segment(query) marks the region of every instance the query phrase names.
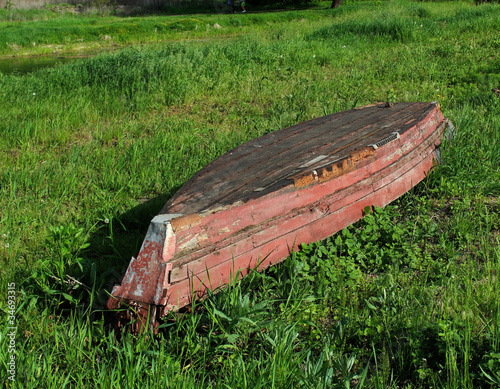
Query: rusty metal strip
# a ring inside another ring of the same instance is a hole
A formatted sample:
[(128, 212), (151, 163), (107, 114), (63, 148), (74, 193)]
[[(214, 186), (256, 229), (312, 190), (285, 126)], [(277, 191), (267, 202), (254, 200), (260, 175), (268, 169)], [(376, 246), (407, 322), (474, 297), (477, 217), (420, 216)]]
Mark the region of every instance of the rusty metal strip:
[(357, 150), (350, 155), (335, 162), (335, 163), (319, 168), (317, 168), (310, 172), (304, 173), (290, 177), (288, 178), (293, 180), (295, 188), (301, 188), (316, 182), (321, 183), (343, 175), (352, 171), (359, 167), (362, 162), (366, 162), (367, 163), (372, 161), (374, 157), (374, 149), (370, 147), (368, 147), (358, 150)]

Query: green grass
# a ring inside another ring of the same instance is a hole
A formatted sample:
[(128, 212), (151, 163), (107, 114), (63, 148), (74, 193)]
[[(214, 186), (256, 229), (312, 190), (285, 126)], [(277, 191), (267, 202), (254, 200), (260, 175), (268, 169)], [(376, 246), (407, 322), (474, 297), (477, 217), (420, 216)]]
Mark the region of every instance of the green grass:
[(209, 14), (202, 14), (171, 16), (162, 15), (130, 16), (91, 15), (66, 13), (58, 14), (47, 14), (47, 10), (33, 11), (22, 11), (0, 10), (0, 55), (7, 56), (34, 55), (95, 50), (112, 47), (113, 48), (138, 44), (149, 44), (176, 41), (213, 39), (217, 37), (224, 39), (261, 30), (269, 30), (273, 25), (291, 22), (322, 19), (331, 15), (331, 11), (321, 6), (316, 9), (243, 15), (239, 14), (226, 14), (214, 11)]
[[(139, 46), (24, 75), (0, 75), (0, 308), (3, 313), (0, 328), (0, 380), (8, 387), (94, 387), (341, 388), (352, 387), (389, 388), (496, 388), (500, 386), (500, 203), (500, 98), (490, 90), (500, 87), (500, 6), (454, 2), (436, 3), (390, 1), (386, 3), (349, 3), (336, 10), (313, 10), (253, 15), (222, 15), (230, 32), (225, 40), (218, 39), (221, 30), (167, 31), (173, 42)], [(261, 273), (255, 273), (179, 313), (166, 317), (158, 337), (113, 339), (104, 305), (111, 286), (118, 282), (131, 257), (137, 254), (149, 222), (168, 198), (199, 169), (228, 150), (248, 140), (310, 118), (386, 99), (397, 101), (437, 101), (456, 127), (456, 139), (443, 145), (443, 164), (406, 196), (325, 241), (305, 246), (282, 264)], [(16, 382), (8, 384), (8, 284), (16, 283)], [(37, 25), (39, 35), (60, 39), (57, 19)], [(180, 17), (146, 17), (133, 19), (140, 27), (159, 21), (176, 23)], [(75, 27), (91, 25), (93, 18), (76, 18)], [(156, 42), (146, 33), (144, 43)], [(217, 17), (202, 15), (213, 24)], [(182, 41), (189, 34), (199, 39)]]

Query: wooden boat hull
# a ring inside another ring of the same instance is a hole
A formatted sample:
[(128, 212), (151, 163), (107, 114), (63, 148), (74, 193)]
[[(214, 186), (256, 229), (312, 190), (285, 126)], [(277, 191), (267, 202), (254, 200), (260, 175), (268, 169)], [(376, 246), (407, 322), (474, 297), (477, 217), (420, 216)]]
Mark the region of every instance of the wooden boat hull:
[[(138, 257), (132, 259), (121, 284), (113, 289), (107, 308), (113, 309), (124, 303), (132, 306), (142, 327), (148, 315), (151, 324), (171, 310), (188, 305), (194, 296), (203, 296), (207, 289), (213, 290), (228, 283), (231, 276), (243, 276), (253, 269), (262, 269), (282, 261), (301, 244), (321, 240), (348, 226), (361, 218), (366, 207), (386, 205), (408, 191), (425, 177), (435, 162), (434, 153), (449, 122), (443, 116), (437, 103), (402, 103), (388, 109), (382, 104), (369, 106), (309, 121), (252, 141), (226, 154), (203, 169), (185, 185), (152, 221)], [(264, 186), (260, 187), (254, 177), (268, 166)], [(272, 169), (275, 153), (282, 153), (283, 166)], [(296, 158), (291, 150), (297, 143), (305, 146)], [(308, 138), (318, 127), (322, 131), (318, 140)]]

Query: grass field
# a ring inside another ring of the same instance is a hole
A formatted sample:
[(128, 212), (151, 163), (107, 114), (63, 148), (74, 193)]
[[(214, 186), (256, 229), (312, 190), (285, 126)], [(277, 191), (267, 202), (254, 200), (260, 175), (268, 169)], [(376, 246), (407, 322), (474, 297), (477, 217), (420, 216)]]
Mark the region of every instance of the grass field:
[[(500, 88), (500, 6), (455, 2), (420, 2), (393, 0), (389, 2), (350, 2), (335, 10), (321, 9), (238, 15), (196, 15), (190, 23), (191, 18), (153, 16), (133, 19), (80, 17), (70, 24), (67, 14), (45, 20), (38, 14), (12, 22), (0, 12), (0, 54), (39, 54), (37, 46), (60, 45), (60, 51), (77, 50), (71, 37), (89, 36), (90, 45), (107, 45), (105, 25), (117, 31), (136, 22), (137, 31), (124, 33), (123, 44), (134, 44), (125, 49), (21, 76), (0, 74), (0, 381), (4, 387), (25, 388), (99, 387), (238, 388), (500, 388), (500, 98), (493, 88)], [(137, 254), (149, 222), (173, 193), (205, 164), (247, 140), (314, 117), (386, 99), (394, 101), (437, 101), (457, 129), (453, 142), (444, 142), (442, 165), (404, 197), (323, 242), (306, 245), (280, 265), (250, 276), (164, 320), (158, 337), (114, 338), (104, 308), (111, 286), (119, 281), (131, 257)], [(184, 25), (190, 28), (165, 29), (156, 40), (153, 25)], [(34, 33), (39, 44), (31, 45)]]
[(94, 14), (88, 15), (77, 13), (64, 12), (54, 13), (47, 9), (25, 11), (0, 9), (0, 55), (5, 57), (14, 56), (51, 54), (97, 50), (110, 47), (115, 48), (133, 45), (148, 45), (179, 41), (203, 40), (214, 42), (217, 38), (223, 40), (240, 35), (271, 30), (273, 26), (300, 20), (309, 21), (331, 17), (331, 11), (324, 7), (298, 11), (279, 11), (245, 15), (238, 13), (227, 15), (225, 2), (214, 2), (214, 10), (219, 13), (170, 16), (153, 15), (120, 17), (109, 15)]

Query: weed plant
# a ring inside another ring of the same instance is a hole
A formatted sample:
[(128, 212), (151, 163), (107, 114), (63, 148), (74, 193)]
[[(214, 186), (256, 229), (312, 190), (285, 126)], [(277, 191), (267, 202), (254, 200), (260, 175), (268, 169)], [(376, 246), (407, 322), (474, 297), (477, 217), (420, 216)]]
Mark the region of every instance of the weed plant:
[[(0, 310), (0, 381), (7, 387), (318, 388), (368, 387), (373, 388), (496, 388), (500, 386), (500, 203), (500, 100), (494, 89), (500, 87), (500, 7), (492, 4), (397, 2), (351, 3), (334, 10), (227, 18), (235, 26), (249, 22), (246, 32), (221, 41), (208, 33), (206, 40), (137, 47), (23, 75), (0, 75)], [(445, 140), (442, 150), (443, 163), (423, 182), (387, 208), (374, 210), (358, 223), (321, 242), (305, 245), (281, 264), (261, 273), (253, 272), (238, 283), (236, 272), (229, 287), (192, 304), (187, 310), (169, 315), (161, 324), (159, 336), (114, 337), (104, 308), (111, 286), (118, 282), (132, 255), (137, 254), (149, 222), (173, 193), (204, 165), (247, 140), (314, 117), (388, 99), (395, 101), (438, 101), (457, 129), (453, 140)], [(15, 282), (16, 381), (9, 381), (9, 321), (8, 287)], [(50, 36), (51, 22), (47, 22), (40, 36)], [(153, 16), (139, 23), (156, 23)]]

